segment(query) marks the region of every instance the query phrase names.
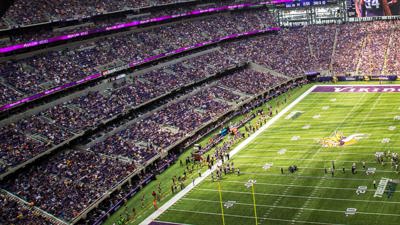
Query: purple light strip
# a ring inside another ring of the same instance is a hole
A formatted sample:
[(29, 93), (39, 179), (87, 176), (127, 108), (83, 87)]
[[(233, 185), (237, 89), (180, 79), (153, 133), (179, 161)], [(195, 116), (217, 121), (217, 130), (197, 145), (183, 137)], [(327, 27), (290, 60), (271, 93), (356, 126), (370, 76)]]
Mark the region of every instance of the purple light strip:
[(187, 16), (203, 14), (212, 12), (216, 12), (235, 9), (252, 7), (253, 6), (260, 6), (268, 4), (277, 4), (294, 0), (274, 0), (270, 1), (257, 3), (245, 3), (241, 4), (218, 7), (190, 11), (185, 13), (170, 15), (158, 17), (140, 21), (132, 21), (127, 23), (117, 24), (101, 28), (64, 35), (53, 37), (48, 39), (32, 41), (24, 43), (8, 46), (0, 48), (0, 53), (6, 53), (15, 51), (21, 49), (33, 47), (55, 42), (67, 40), (79, 37), (82, 37), (98, 33), (127, 28), (154, 22), (164, 21), (169, 19), (176, 18), (186, 17)]
[(181, 48), (165, 53), (149, 57), (139, 61), (133, 61), (128, 64), (123, 66), (119, 68), (115, 68), (95, 74), (86, 77), (80, 80), (71, 82), (36, 94), (22, 99), (12, 103), (6, 104), (0, 107), (0, 112), (4, 111), (27, 102), (29, 102), (71, 87), (94, 80), (100, 77), (106, 76), (112, 73), (123, 70), (128, 68), (132, 68), (145, 63), (170, 55), (176, 54), (185, 51), (208, 45), (217, 43), (225, 40), (232, 39), (239, 37), (246, 36), (263, 33), (271, 31), (278, 31), (281, 29), (278, 27), (269, 28), (260, 30), (255, 30), (238, 34), (234, 34), (219, 38), (211, 41), (207, 41), (186, 47)]

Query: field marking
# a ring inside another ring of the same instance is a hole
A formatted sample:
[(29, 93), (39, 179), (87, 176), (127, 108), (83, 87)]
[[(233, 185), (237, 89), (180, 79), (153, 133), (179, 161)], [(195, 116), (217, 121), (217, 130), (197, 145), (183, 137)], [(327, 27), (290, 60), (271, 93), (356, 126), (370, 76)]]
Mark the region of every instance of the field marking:
[[(314, 125), (314, 127), (307, 129), (306, 128), (307, 132), (303, 131), (301, 131), (305, 133), (303, 135), (307, 134), (305, 135), (313, 136), (314, 138), (318, 138), (315, 136), (320, 135), (326, 135), (326, 133), (332, 133), (328, 131), (325, 130), (331, 128), (329, 127), (320, 127), (316, 128), (315, 126), (317, 125)], [(287, 137), (292, 136), (297, 134), (298, 136), (299, 132), (299, 131), (296, 132), (292, 130), (291, 132), (288, 128), (288, 131), (283, 131), (281, 128), (280, 130), (269, 132), (272, 134), (285, 132), (285, 136), (280, 136), (283, 137)], [(380, 131), (395, 131), (393, 130), (389, 130), (388, 124), (384, 127), (378, 127), (375, 129), (373, 130), (375, 131), (379, 130)], [(348, 130), (353, 129), (358, 127), (356, 126), (352, 127), (348, 126), (346, 126), (345, 129)], [(363, 129), (373, 128), (374, 126), (370, 127), (363, 127)], [(374, 135), (374, 134), (378, 135), (378, 131), (377, 133), (369, 133), (369, 135)], [(392, 125), (393, 125), (393, 123), (389, 124)], [(270, 136), (273, 137), (275, 136)], [(320, 132), (319, 130), (320, 128)]]
[[(290, 184), (281, 184), (273, 183), (257, 182), (257, 185), (274, 186), (289, 186), (301, 188), (314, 188), (315, 186), (300, 185)], [(348, 188), (332, 187), (322, 186), (318, 186), (317, 189), (324, 189), (337, 190), (354, 191), (355, 193), (356, 189), (357, 191), (358, 185), (357, 188)], [(232, 183), (243, 184), (247, 182), (248, 181), (222, 181), (225, 183)], [(368, 189), (365, 191), (370, 192), (374, 192), (377, 190), (372, 189)], [(211, 182), (212, 181), (211, 179), (207, 179), (207, 181)], [(400, 193), (400, 190), (394, 192), (399, 193)]]
[[(375, 152), (362, 152), (358, 153), (350, 152), (344, 152), (343, 155), (366, 155), (371, 156), (375, 154)], [(272, 153), (276, 153), (280, 150), (272, 150), (256, 149), (252, 149), (248, 151), (257, 152)], [(290, 150), (286, 149), (286, 153), (310, 153), (310, 151), (298, 150)], [(337, 152), (321, 152), (324, 153), (328, 154), (333, 154)]]
[[(299, 219), (303, 212), (303, 209), (307, 207), (314, 198), (316, 194), (319, 190), (318, 187), (322, 185), (325, 181), (326, 179), (326, 175), (319, 180), (319, 181), (314, 187), (311, 193), (303, 204), (301, 208), (299, 208), (293, 218), (295, 220)], [(338, 128), (342, 127), (343, 125), (356, 109), (360, 108), (362, 101), (359, 101), (357, 105), (358, 106), (353, 106), (351, 109), (346, 115), (339, 125), (334, 129), (335, 131), (339, 129)], [(320, 146), (319, 147), (315, 154), (313, 154), (311, 159), (314, 159), (324, 147)], [(330, 135), (331, 136), (332, 135), (334, 131), (332, 131)], [(310, 164), (310, 161), (308, 161), (308, 164)], [(290, 223), (293, 224), (294, 224), (294, 222)], [(363, 97), (365, 95), (364, 93)]]
[[(306, 200), (303, 204), (301, 208), (299, 208), (293, 218), (294, 220), (298, 220), (302, 214), (303, 213), (303, 209), (308, 207), (307, 206), (310, 204), (312, 198), (310, 197), (315, 197), (316, 193), (319, 191), (318, 187), (322, 185), (325, 181), (326, 179), (326, 175), (319, 180), (319, 181), (317, 185), (314, 185), (313, 190)], [(355, 107), (353, 106), (351, 110), (347, 113), (346, 117), (343, 119), (342, 120), (341, 124), (334, 129), (335, 130), (336, 130), (341, 126), (342, 126), (352, 113), (354, 110), (359, 108), (360, 107)], [(319, 146), (317, 151), (312, 155), (311, 159), (313, 159), (323, 150), (323, 146)], [(304, 170), (300, 171), (303, 172), (300, 174), (303, 174)], [(308, 161), (308, 166), (310, 163), (310, 161)], [(291, 224), (295, 224), (293, 221)], [(333, 132), (334, 131), (331, 132), (331, 136)], [(316, 138), (312, 139), (315, 140), (315, 139)]]
[[(277, 196), (281, 196), (289, 198), (293, 198), (310, 199), (329, 200), (338, 201), (360, 202), (372, 203), (389, 204), (400, 204), (400, 202), (394, 201), (388, 202), (390, 201), (382, 201), (370, 200), (350, 199), (335, 198), (321, 197), (306, 196), (294, 195), (290, 195), (272, 194), (256, 192), (253, 194), (257, 195), (266, 196), (272, 196), (276, 197)], [(250, 195), (253, 193), (239, 191), (221, 190), (221, 192), (231, 193), (238, 194)], [(205, 188), (196, 188), (196, 190), (211, 192), (217, 192), (218, 190), (211, 189)], [(400, 214), (395, 214), (399, 216), (400, 216)]]
[[(371, 179), (363, 178), (351, 178), (335, 177), (331, 177), (327, 180), (350, 180), (352, 181), (357, 180), (362, 181), (367, 180), (371, 181), (374, 179), (370, 178)], [(283, 176), (280, 174), (271, 174), (263, 173), (245, 172), (241, 172), (241, 175), (249, 175), (266, 176)], [(323, 178), (321, 177), (313, 176), (295, 175), (286, 175), (289, 176), (293, 176), (301, 178), (319, 179)], [(325, 177), (324, 175), (323, 177)]]
[[(395, 116), (400, 114), (400, 112), (398, 111), (387, 111), (388, 107), (380, 109), (376, 107), (375, 108), (375, 113), (378, 113), (383, 112), (388, 116)], [(316, 115), (311, 115), (310, 111), (306, 111), (303, 113), (298, 117), (294, 119), (285, 120), (288, 121), (292, 121), (301, 120), (305, 117), (308, 117)], [(318, 112), (321, 116), (328, 115), (338, 115), (338, 113), (337, 112), (327, 111), (319, 111), (321, 110), (320, 107), (314, 107), (315, 109), (319, 109)], [(360, 115), (362, 116), (369, 113), (368, 112), (364, 111), (363, 111), (356, 115)], [(395, 104), (397, 105), (393, 105), (393, 108), (399, 106), (399, 104)], [(295, 110), (291, 112), (299, 111), (300, 110)], [(394, 117), (389, 117), (392, 118), (394, 121)], [(335, 109), (333, 106), (331, 109)], [(379, 111), (379, 112), (376, 111), (380, 110)], [(357, 100), (359, 99), (354, 99)]]
[[(316, 109), (320, 109), (321, 111), (321, 106), (323, 105), (314, 106), (316, 105), (308, 102), (303, 102), (299, 104), (299, 108), (300, 107), (306, 106), (307, 110), (308, 108), (312, 109), (314, 108)], [(350, 101), (346, 103), (349, 103), (347, 104), (337, 104), (337, 106), (352, 106), (352, 102)], [(397, 102), (396, 104), (380, 104), (380, 106), (398, 106)], [(354, 100), (357, 100), (357, 98), (353, 98), (355, 99), (352, 99), (354, 105)], [(313, 107), (308, 107), (308, 105), (312, 106)], [(304, 108), (300, 108), (301, 111)], [(379, 107), (378, 109), (380, 109)], [(326, 112), (328, 112), (327, 110)]]
[[(317, 87), (317, 85), (314, 85), (306, 91), (277, 114), (259, 129), (249, 137), (242, 142), (229, 153), (231, 158), (237, 153), (251, 142), (260, 134), (263, 132), (273, 124), (298, 103), (303, 99)], [(186, 186), (183, 190), (179, 192), (173, 197), (154, 212), (138, 225), (147, 225), (160, 216), (164, 212), (193, 189), (196, 186), (204, 180), (209, 175), (216, 170), (217, 166), (215, 164), (211, 169), (203, 173), (201, 177), (197, 178), (194, 185), (190, 185)]]
[(180, 223), (170, 222), (158, 220), (153, 221), (155, 222), (164, 223), (165, 224), (180, 225), (191, 225), (193, 224)]
[[(309, 144), (301, 143), (297, 143), (279, 142), (275, 142), (272, 144), (276, 145), (280, 145), (304, 147), (315, 147), (320, 146), (320, 143)], [(357, 143), (357, 145), (338, 146), (339, 147), (325, 148), (325, 149), (329, 150), (333, 150), (341, 148), (345, 148), (351, 151), (351, 148), (360, 148), (377, 149), (375, 148), (371, 148), (371, 146), (367, 145), (362, 145), (361, 143)], [(264, 149), (269, 147), (271, 146), (256, 147), (258, 146), (253, 146), (248, 148), (247, 149), (247, 150), (260, 149)], [(400, 149), (400, 146), (392, 146), (389, 148), (394, 149)], [(375, 151), (382, 151), (382, 149), (378, 149)], [(283, 146), (279, 146), (275, 148), (280, 148)], [(255, 142), (256, 144), (259, 142)]]
[[(304, 137), (294, 134), (295, 136), (299, 136), (300, 138), (296, 140), (291, 139), (294, 137), (286, 136), (271, 136), (265, 135), (267, 136), (262, 136), (260, 137), (265, 137), (265, 139), (271, 139), (271, 141), (274, 141), (276, 139), (280, 140), (285, 139), (288, 141), (297, 142), (299, 142), (303, 140), (308, 141), (313, 141), (314, 143), (318, 140), (315, 139), (321, 139), (317, 137)], [(360, 141), (361, 142), (376, 142), (380, 143), (384, 137), (380, 138), (365, 138)], [(328, 133), (333, 133), (331, 132), (325, 132)], [(323, 138), (322, 136), (321, 138)], [(318, 142), (317, 144), (319, 144)], [(387, 131), (387, 128), (386, 129)]]
[[(302, 207), (298, 208), (300, 207), (281, 206), (277, 206), (261, 204), (257, 204), (257, 206), (272, 208), (294, 209), (296, 209), (307, 210), (312, 211), (331, 212), (344, 214), (345, 210), (336, 210), (322, 209), (318, 209)], [(374, 215), (378, 215), (391, 216), (400, 217), (400, 214), (381, 213), (365, 212), (357, 211), (357, 214)], [(214, 203), (220, 203), (219, 201), (207, 200), (203, 199), (189, 198), (184, 198), (181, 200), (196, 201), (200, 201)], [(253, 206), (253, 204), (245, 203), (241, 203), (237, 201), (235, 204), (238, 205)]]
[[(355, 116), (352, 116), (354, 111), (354, 110), (359, 109), (363, 105), (365, 101), (363, 98), (367, 94), (363, 94), (359, 99), (360, 99), (356, 105), (347, 113), (346, 117), (342, 121), (339, 126), (337, 126), (335, 130), (340, 130), (349, 118), (353, 118)], [(362, 122), (360, 123), (359, 124), (356, 130), (357, 131), (353, 133), (358, 133), (359, 130), (362, 125), (369, 117), (372, 111), (374, 110), (382, 95), (383, 94), (379, 94), (379, 95), (375, 100), (373, 105), (369, 110), (367, 115), (363, 116)], [(326, 179), (321, 179), (320, 181), (315, 187), (309, 197), (316, 197), (315, 195), (317, 194), (319, 190), (318, 188), (325, 180)], [(342, 155), (344, 149), (343, 147), (339, 153), (339, 154), (332, 163), (331, 167), (330, 167), (332, 175), (333, 178), (334, 176), (334, 167), (333, 163), (337, 161)], [(313, 198), (308, 198), (301, 208), (305, 208), (309, 205), (311, 201), (316, 200)], [(301, 209), (296, 213), (294, 219), (299, 219), (302, 215), (304, 211)], [(366, 101), (368, 101), (367, 97)]]
[[(343, 162), (347, 163), (360, 162), (357, 160), (350, 161), (344, 160), (340, 160), (330, 159), (326, 160), (310, 159), (295, 158), (285, 157), (276, 157), (277, 159), (275, 160), (291, 160), (300, 161), (298, 160), (307, 161), (324, 162), (330, 162), (333, 160), (335, 160), (337, 162)], [(248, 158), (253, 159), (266, 158), (266, 159), (275, 158), (272, 156), (237, 156), (237, 158)], [(367, 163), (376, 163), (376, 161), (364, 161)]]
[[(238, 163), (236, 161), (236, 166), (241, 168), (243, 168), (239, 166), (243, 165), (248, 167), (252, 167), (257, 168), (264, 166), (260, 164), (254, 164)], [(298, 166), (297, 168), (302, 169), (319, 170), (329, 169), (327, 168), (329, 167), (302, 167)], [(393, 170), (376, 170), (376, 172), (387, 173), (395, 173), (396, 171), (392, 169)], [(287, 168), (291, 165), (275, 165), (271, 168), (274, 168), (279, 169), (280, 167), (285, 168)], [(361, 171), (365, 171), (363, 170), (358, 170)], [(339, 161), (334, 161), (337, 162)], [(340, 169), (335, 169), (338, 170)], [(379, 165), (378, 163), (377, 165)]]
[[(268, 218), (270, 214), (271, 214), (274, 208), (270, 208), (264, 213), (263, 218)], [(276, 206), (282, 201), (283, 197), (279, 197), (273, 202), (273, 206)], [(285, 194), (291, 190), (292, 186), (287, 186), (283, 192), (281, 193)], [(293, 178), (289, 184), (293, 184), (292, 185), (296, 183), (298, 179), (298, 177)], [(266, 220), (264, 219), (260, 219), (260, 222), (262, 223)], [(312, 110), (309, 112), (314, 113), (315, 110)], [(274, 160), (279, 157), (277, 156), (275, 156)], [(304, 172), (305, 171), (300, 171), (300, 174)], [(318, 100), (313, 100), (313, 102), (316, 102)], [(261, 135), (259, 136), (263, 136), (265, 135)]]
[[(380, 86), (378, 87), (385, 86), (400, 86), (399, 84), (338, 84), (334, 85), (330, 84), (321, 84), (317, 86), (337, 87), (346, 86), (346, 87), (357, 86)], [(339, 94), (348, 93), (359, 93), (357, 94), (364, 93), (396, 93), (394, 92), (312, 92), (315, 93), (335, 93)]]
[[(327, 133), (331, 133), (330, 131), (326, 131), (326, 129), (332, 129), (332, 127), (316, 127), (316, 125), (314, 125), (314, 126), (308, 129), (307, 128), (307, 133), (312, 131), (316, 136), (319, 134), (327, 135), (325, 134)], [(288, 137), (292, 135), (298, 134), (299, 132), (305, 134), (305, 129), (297, 129), (293, 127), (292, 131), (285, 131), (285, 135)], [(393, 131), (397, 128), (394, 128), (394, 130), (389, 130), (388, 123), (386, 126), (382, 127), (377, 127), (374, 131)], [(347, 126), (344, 128), (347, 130), (353, 129), (359, 127), (357, 126), (351, 127)], [(370, 133), (370, 135), (376, 134), (382, 134), (377, 132), (378, 133)], [(363, 127), (363, 129), (366, 129), (370, 127), (368, 127)], [(391, 126), (394, 124), (392, 123), (389, 125)], [(371, 126), (371, 128), (373, 127), (375, 126)], [(310, 135), (312, 134), (307, 134)], [(273, 137), (275, 136), (270, 136)]]
[[(307, 124), (313, 125), (313, 122), (317, 122), (317, 121), (313, 121), (311, 122), (308, 120), (298, 120), (296, 121), (292, 121), (290, 126), (286, 126), (282, 124), (279, 124), (279, 129), (283, 130), (284, 129), (288, 129), (293, 128), (294, 124), (296, 125), (297, 124), (300, 126)], [(368, 122), (365, 122), (365, 124), (373, 126), (378, 125), (383, 125), (381, 126), (389, 125), (393, 125), (393, 123), (398, 123), (397, 121), (391, 120), (389, 121), (382, 121), (376, 122), (372, 121)], [(323, 126), (324, 125), (332, 125), (336, 124), (334, 122), (318, 121), (319, 122), (317, 124), (321, 129), (326, 128), (324, 129), (328, 128)], [(346, 124), (357, 124), (360, 122), (356, 121), (350, 121)], [(311, 127), (309, 130), (311, 130), (317, 128), (312, 126)], [(271, 133), (273, 133), (276, 131), (272, 130)], [(347, 126), (350, 128), (352, 128), (352, 126)]]
[[(339, 224), (327, 223), (308, 221), (296, 221), (292, 220), (280, 219), (272, 218), (258, 217), (258, 219), (262, 219), (267, 220), (276, 221), (293, 222), (303, 224), (309, 224), (328, 225), (345, 225), (343, 224)], [(201, 214), (208, 215), (216, 215), (221, 216), (221, 214), (219, 213), (204, 212), (198, 211), (184, 210), (174, 209), (170, 209), (167, 211), (173, 211), (189, 213)], [(246, 216), (240, 215), (228, 214), (224, 213), (224, 216), (231, 217), (243, 218), (254, 219), (254, 217), (252, 216)]]

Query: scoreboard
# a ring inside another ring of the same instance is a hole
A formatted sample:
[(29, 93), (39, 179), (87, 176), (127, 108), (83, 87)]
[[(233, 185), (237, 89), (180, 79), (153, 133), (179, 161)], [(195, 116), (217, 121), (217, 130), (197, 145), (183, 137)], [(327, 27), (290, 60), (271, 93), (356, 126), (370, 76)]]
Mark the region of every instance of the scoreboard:
[(312, 6), (325, 5), (327, 4), (327, 0), (295, 0), (285, 3), (285, 7), (287, 8), (302, 7)]

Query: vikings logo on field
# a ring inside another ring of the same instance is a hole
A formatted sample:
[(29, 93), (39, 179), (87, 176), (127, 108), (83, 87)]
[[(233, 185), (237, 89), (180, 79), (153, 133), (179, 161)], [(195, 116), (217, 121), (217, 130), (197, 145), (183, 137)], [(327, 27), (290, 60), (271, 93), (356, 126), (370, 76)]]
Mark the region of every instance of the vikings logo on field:
[(367, 137), (367, 135), (365, 134), (353, 134), (349, 136), (348, 137), (344, 136), (342, 132), (336, 132), (335, 130), (335, 132), (332, 136), (324, 138), (321, 139), (320, 142), (323, 148), (324, 147), (333, 147), (351, 145), (356, 143), (361, 139)]

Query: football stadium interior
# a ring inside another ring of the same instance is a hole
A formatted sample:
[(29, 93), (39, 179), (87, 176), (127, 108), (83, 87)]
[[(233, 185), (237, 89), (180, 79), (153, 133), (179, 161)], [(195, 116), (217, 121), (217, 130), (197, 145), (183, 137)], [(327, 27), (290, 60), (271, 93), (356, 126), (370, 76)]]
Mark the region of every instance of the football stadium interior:
[(400, 167), (400, 135), (400, 0), (70, 0), (1, 0), (0, 8), (0, 225), (306, 225), (400, 225)]

